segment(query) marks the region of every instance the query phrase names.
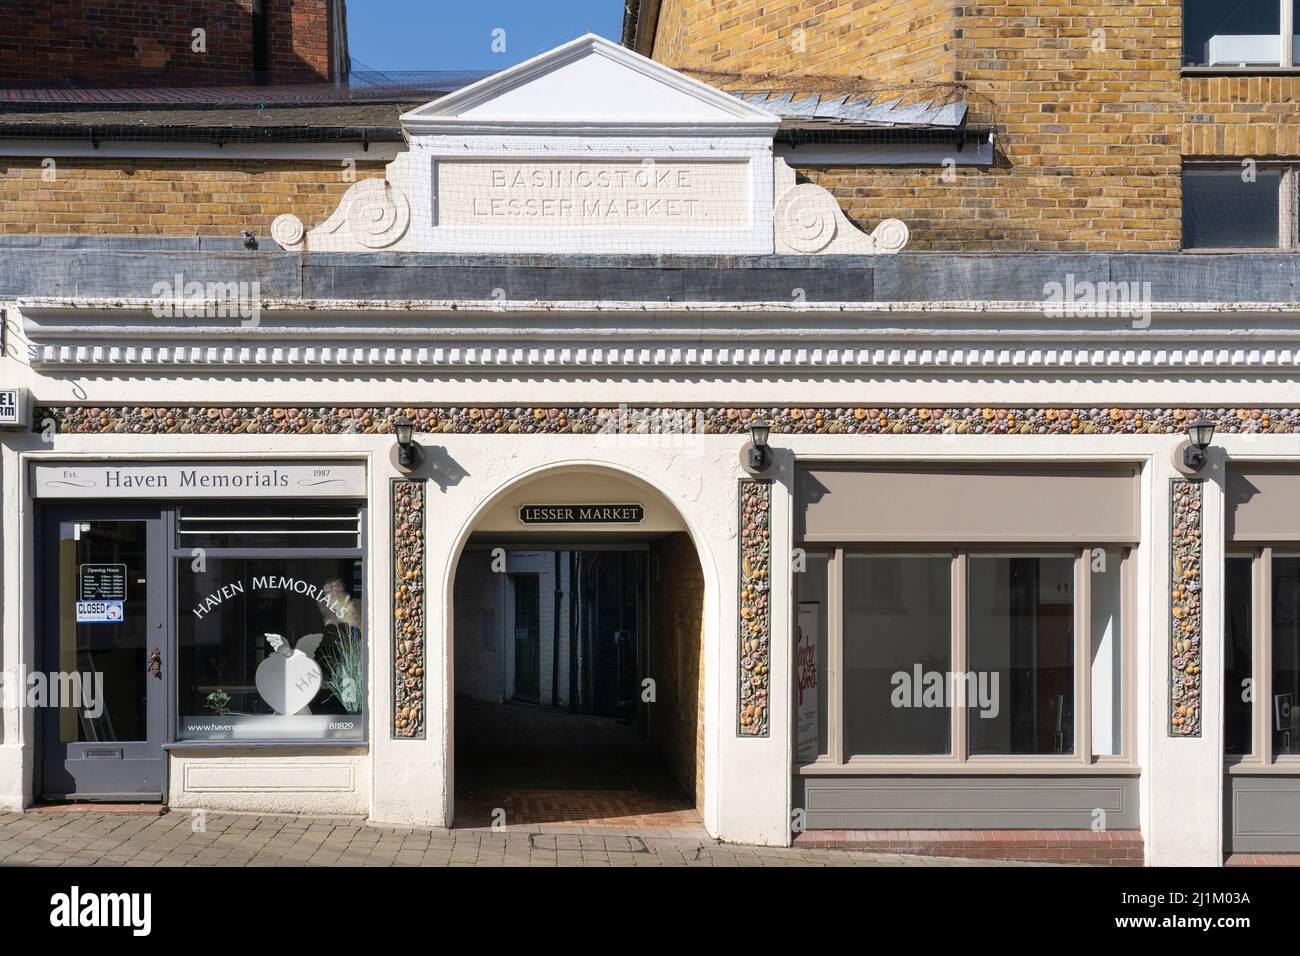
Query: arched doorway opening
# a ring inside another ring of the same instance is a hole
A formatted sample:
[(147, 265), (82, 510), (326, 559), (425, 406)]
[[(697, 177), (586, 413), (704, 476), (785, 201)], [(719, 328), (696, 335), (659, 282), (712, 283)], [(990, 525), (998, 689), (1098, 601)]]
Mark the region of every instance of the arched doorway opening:
[(693, 539), (680, 513), (665, 497), (640, 480), (605, 468), (566, 468), (525, 479), (502, 493), (479, 514), (458, 559), (453, 585), (452, 637), (454, 825), (597, 826), (682, 829), (699, 827), (704, 788), (703, 675), (704, 575)]

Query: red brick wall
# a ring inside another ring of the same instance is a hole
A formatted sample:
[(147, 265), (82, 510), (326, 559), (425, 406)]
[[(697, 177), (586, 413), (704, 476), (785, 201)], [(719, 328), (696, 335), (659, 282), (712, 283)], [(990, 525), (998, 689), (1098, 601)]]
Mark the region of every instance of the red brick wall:
[[(94, 85), (121, 86), (244, 84), (253, 82), (252, 0), (5, 0), (0, 5), (0, 84), (36, 86)], [(270, 80), (279, 83), (330, 79), (330, 0), (269, 0)], [(206, 52), (193, 51), (193, 29), (206, 30)]]

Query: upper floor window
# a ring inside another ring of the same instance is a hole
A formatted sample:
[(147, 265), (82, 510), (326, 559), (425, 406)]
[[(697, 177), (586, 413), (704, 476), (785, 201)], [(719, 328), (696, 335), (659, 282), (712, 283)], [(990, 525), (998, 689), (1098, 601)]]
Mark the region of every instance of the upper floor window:
[(1290, 67), (1300, 64), (1300, 38), (1297, 34), (1297, 26), (1300, 22), (1300, 0), (1184, 0), (1183, 66), (1231, 68), (1272, 67)]

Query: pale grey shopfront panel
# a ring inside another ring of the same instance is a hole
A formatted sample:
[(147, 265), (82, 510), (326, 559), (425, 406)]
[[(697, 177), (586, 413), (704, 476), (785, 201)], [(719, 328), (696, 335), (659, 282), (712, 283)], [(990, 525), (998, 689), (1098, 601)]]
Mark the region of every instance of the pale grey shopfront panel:
[(1300, 776), (1234, 776), (1225, 776), (1225, 852), (1262, 853), (1300, 853)]
[(835, 777), (795, 776), (794, 786), (795, 806), (805, 808), (807, 829), (1092, 829), (1102, 810), (1107, 830), (1138, 829), (1138, 778), (1113, 776), (887, 777)]
[(951, 543), (1041, 542), (1133, 543), (1139, 539), (1139, 498), (1135, 467), (937, 467), (918, 465), (858, 467), (812, 466), (800, 472), (798, 482), (799, 503), (796, 533), (804, 541)]
[(1259, 543), (1300, 541), (1300, 468), (1293, 466), (1249, 465), (1229, 468), (1227, 487), (1228, 504), (1226, 522), (1226, 534), (1230, 542)]

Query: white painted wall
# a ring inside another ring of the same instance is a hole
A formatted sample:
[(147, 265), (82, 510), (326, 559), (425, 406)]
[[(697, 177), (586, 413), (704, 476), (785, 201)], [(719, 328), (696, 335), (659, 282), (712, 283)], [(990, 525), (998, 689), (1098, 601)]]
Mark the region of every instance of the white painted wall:
[(494, 702), (503, 701), (505, 664), (503, 645), (503, 635), (508, 624), (505, 614), (504, 575), (493, 573), (491, 552), (483, 550), (468, 550), (462, 555), (460, 571), (455, 583), (454, 600), (458, 613), (455, 621), (456, 693), (473, 699)]
[[(442, 825), (451, 815), (452, 642), (451, 582), (457, 555), (483, 517), (519, 494), (528, 480), (571, 481), (581, 472), (620, 476), (652, 498), (670, 502), (699, 549), (705, 584), (705, 823), (711, 833), (732, 841), (785, 843), (790, 783), (790, 696), (781, 692), (781, 675), (790, 673), (790, 575), (786, 561), (773, 561), (773, 736), (740, 740), (735, 733), (736, 483), (742, 436), (425, 435), (419, 441), (442, 448), (464, 474), (445, 488), (430, 484), (428, 545), (430, 702), (428, 734), (424, 740), (390, 740), (390, 670), (385, 645), (390, 611), (389, 438), (382, 436), (216, 436), (58, 435), (50, 445), (23, 431), (0, 435), (0, 531), (4, 538), (0, 665), (21, 670), (31, 665), (34, 645), (33, 511), (21, 466), (34, 458), (168, 456), (345, 458), (366, 463), (370, 498), (368, 631), (377, 649), (371, 655), (369, 775), (355, 777), (374, 820)], [(773, 554), (787, 553), (792, 544), (792, 456), (823, 461), (1119, 461), (1141, 463), (1143, 543), (1136, 553), (1137, 642), (1137, 760), (1142, 769), (1140, 814), (1151, 864), (1218, 864), (1221, 845), (1221, 629), (1222, 466), (1215, 462), (1206, 491), (1204, 734), (1199, 740), (1169, 739), (1166, 727), (1167, 501), (1174, 436), (1121, 435), (1051, 436), (773, 435), (779, 453), (773, 519)], [(627, 401), (861, 404), (863, 381), (777, 374), (759, 381), (715, 377), (674, 380), (671, 390), (648, 376), (478, 378), (450, 381), (438, 400), (454, 404), (568, 404)], [(1286, 405), (1287, 394), (1266, 377), (1235, 381), (1209, 374), (1131, 382), (1105, 378), (888, 378), (870, 383), (872, 404), (991, 401), (1030, 404), (1211, 404)], [(79, 383), (90, 403), (200, 404), (204, 403), (331, 404), (343, 393), (356, 405), (427, 401), (427, 382), (369, 377), (325, 379), (300, 373), (282, 377), (87, 376)], [(30, 802), (34, 739), (31, 715), (5, 700), (0, 758), (0, 806), (14, 808)], [(1216, 436), (1216, 443), (1230, 458), (1300, 462), (1300, 435)], [(32, 388), (37, 404), (78, 401), (68, 380), (6, 357), (0, 360), (0, 379)], [(236, 792), (219, 796), (224, 807), (260, 805)], [(197, 799), (183, 787), (176, 799), (191, 806)]]

